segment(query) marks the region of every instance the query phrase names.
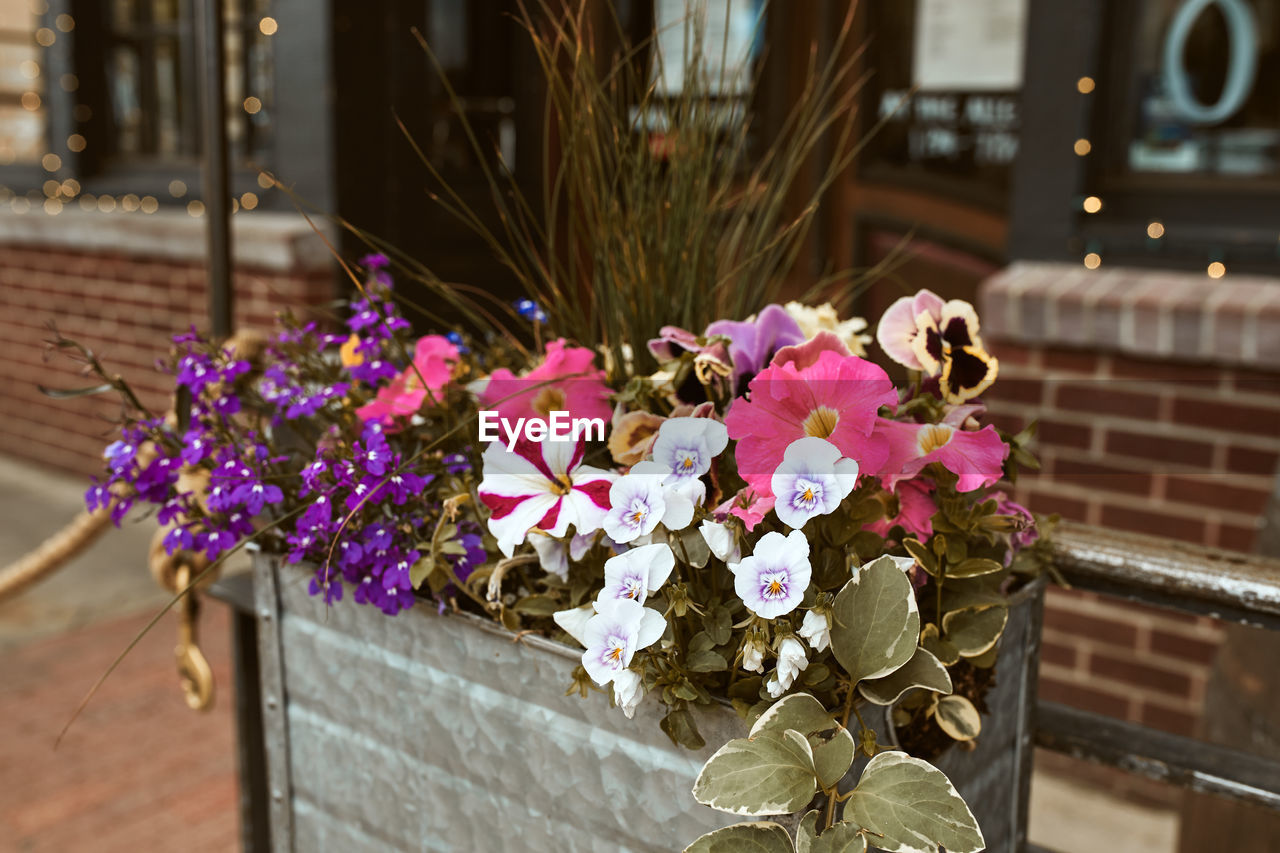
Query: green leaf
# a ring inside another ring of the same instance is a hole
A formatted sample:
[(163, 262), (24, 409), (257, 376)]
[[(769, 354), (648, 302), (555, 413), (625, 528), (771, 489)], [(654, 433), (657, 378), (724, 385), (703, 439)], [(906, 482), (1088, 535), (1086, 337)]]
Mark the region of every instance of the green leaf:
[(974, 816), (945, 775), (930, 764), (897, 751), (880, 753), (870, 761), (845, 807), (844, 817), (875, 836), (875, 846), (887, 853), (936, 853), (938, 846), (944, 846), (949, 853), (979, 853), (986, 845)]
[(842, 726), (838, 726), (834, 729), (821, 733), (812, 734), (808, 738), (814, 758), (815, 773), (822, 788), (827, 789), (834, 787), (848, 772), (855, 756), (856, 748), (854, 740), (849, 731)]
[(1003, 632), (1008, 618), (1008, 606), (996, 606), (986, 608), (960, 610), (945, 614), (943, 618), (943, 631), (946, 640), (954, 646), (962, 657), (977, 657), (993, 647)]
[(999, 591), (999, 580), (986, 575), (980, 579), (955, 579), (954, 583), (948, 580), (942, 593), (944, 611), (950, 611), (1006, 604), (1009, 598)]
[(1000, 649), (999, 644), (993, 645), (989, 650), (981, 654), (968, 659), (970, 664), (980, 669), (989, 669), (996, 664)]
[(941, 698), (936, 706), (935, 713), (938, 724), (949, 736), (958, 741), (968, 741), (977, 737), (981, 730), (981, 716), (970, 700), (961, 695), (949, 695)]
[(816, 698), (803, 692), (787, 696), (772, 705), (757, 719), (750, 732), (751, 738), (763, 732), (778, 732), (790, 729), (806, 736), (813, 754), (815, 772), (821, 787), (830, 788), (842, 779), (851, 765), (856, 751), (852, 735), (832, 717)]
[(867, 841), (857, 825), (844, 821), (835, 823), (819, 835), (817, 826), (819, 814), (815, 809), (806, 814), (797, 827), (796, 840), (796, 853), (864, 853), (867, 849)]
[(703, 568), (707, 563), (711, 555), (710, 549), (700, 531), (695, 527), (691, 527), (678, 534), (673, 551), (680, 560), (695, 568)]
[(726, 670), (728, 665), (724, 657), (715, 651), (709, 650), (694, 651), (688, 656), (686, 668), (694, 672), (716, 672)]
[(732, 617), (728, 608), (720, 604), (707, 613), (703, 621), (707, 632), (717, 646), (728, 643), (732, 635)]
[(798, 732), (789, 729), (782, 732), (764, 731), (751, 738), (731, 740), (718, 750), (701, 769), (693, 788), (694, 795), (698, 802), (729, 813), (752, 816), (787, 814), (798, 810), (809, 803), (817, 790), (812, 751), (806, 738)]
[(684, 853), (792, 853), (795, 849), (785, 828), (774, 822), (761, 821), (741, 823), (713, 831), (702, 836), (684, 849)]
[(1000, 562), (985, 558), (969, 558), (947, 568), (947, 578), (965, 578), (981, 576), (1003, 571), (1005, 567)]
[(515, 611), (522, 614), (534, 616), (549, 616), (563, 608), (562, 604), (551, 596), (539, 595), (531, 595), (521, 599), (513, 606)]
[(820, 817), (820, 811), (815, 809), (808, 812), (803, 816), (797, 826), (795, 843), (796, 853), (813, 853), (813, 843), (817, 838), (819, 830), (817, 825)]
[(945, 667), (934, 655), (924, 648), (918, 647), (908, 663), (891, 674), (881, 679), (865, 680), (859, 683), (858, 689), (867, 700), (878, 705), (891, 705), (911, 689), (919, 687), (940, 693), (950, 693), (952, 689), (951, 679)]
[(929, 575), (937, 577), (938, 568), (935, 556), (924, 544), (914, 539), (905, 539), (902, 543), (904, 547)]
[(921, 634), (920, 645), (936, 657), (946, 666), (954, 665), (960, 658), (958, 650), (948, 641), (941, 639), (937, 624), (929, 623), (924, 628)]
[(415, 563), (410, 569), (410, 580), (414, 589), (421, 587), (422, 583), (430, 576), (435, 568), (435, 561), (428, 556), (424, 556)]
[(38, 390), (44, 395), (54, 399), (70, 399), (99, 394), (111, 391), (115, 386), (110, 382), (76, 389), (56, 389), (37, 384)]
[(834, 604), (831, 643), (833, 653), (854, 682), (884, 677), (908, 662), (914, 653), (920, 630), (920, 618), (911, 582), (889, 557), (885, 556), (859, 568), (837, 596)]
[(691, 712), (684, 708), (678, 708), (669, 712), (660, 722), (660, 726), (673, 742), (692, 750), (697, 750), (705, 747), (705, 741), (701, 736)]
[(707, 632), (703, 631), (694, 635), (690, 640), (688, 646), (688, 652), (694, 652), (705, 651), (713, 648), (716, 644)]

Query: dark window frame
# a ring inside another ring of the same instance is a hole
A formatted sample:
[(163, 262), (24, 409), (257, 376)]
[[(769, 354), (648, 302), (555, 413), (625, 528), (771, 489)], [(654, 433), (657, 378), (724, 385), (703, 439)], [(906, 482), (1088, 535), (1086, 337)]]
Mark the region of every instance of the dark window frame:
[[(61, 157), (61, 168), (51, 173), (37, 163), (0, 166), (0, 183), (18, 195), (40, 193), (46, 180), (77, 180), (82, 194), (120, 196), (130, 193), (154, 196), (163, 208), (180, 208), (204, 195), (200, 159), (115, 160), (105, 157), (108, 115), (105, 75), (94, 70), (104, 68), (104, 40), (98, 26), (105, 16), (103, 0), (48, 0), (48, 9), (40, 18), (40, 25), (53, 28), (58, 14), (70, 14), (77, 24), (70, 33), (59, 33), (54, 45), (42, 48), (41, 64), (49, 84), (46, 88), (46, 150)], [(272, 41), (275, 77), (272, 97), (276, 125), (263, 159), (232, 166), (231, 189), (236, 198), (249, 191), (259, 196), (259, 210), (294, 210), (295, 204), (286, 192), (262, 189), (257, 180), (261, 170), (273, 171), (288, 163), (285, 179), (301, 202), (320, 210), (332, 210), (335, 196), (330, 172), (333, 159), (330, 94), (325, 84), (332, 72), (333, 4), (341, 0), (274, 0), (271, 14), (280, 26)], [(68, 137), (79, 132), (89, 143), (81, 153), (67, 148)], [(66, 92), (58, 83), (63, 74), (75, 74), (80, 84), (75, 92)], [(181, 199), (171, 196), (168, 185), (176, 179), (189, 188)], [(76, 120), (75, 108), (86, 103), (93, 113), (85, 122)]]
[[(1015, 258), (1080, 262), (1087, 252), (1099, 251), (1104, 263), (1202, 270), (1212, 260), (1224, 260), (1229, 270), (1275, 272), (1280, 261), (1280, 201), (1277, 183), (1197, 176), (1117, 176), (1115, 166), (1122, 158), (1130, 123), (1114, 119), (1131, 109), (1132, 66), (1127, 59), (1134, 32), (1133, 7), (1097, 0), (1080, 0), (1076, 3), (1030, 3), (1022, 109), (1023, 129), (1010, 206), (1010, 256)], [(1085, 214), (1081, 202), (1092, 194), (1103, 199), (1101, 212)], [(1085, 158), (1075, 155), (1071, 144), (1078, 138), (1090, 139), (1093, 149)], [(1165, 226), (1163, 239), (1146, 239), (1146, 226), (1157, 219)], [(1091, 94), (1079, 94), (1075, 84), (1086, 75), (1100, 84)]]

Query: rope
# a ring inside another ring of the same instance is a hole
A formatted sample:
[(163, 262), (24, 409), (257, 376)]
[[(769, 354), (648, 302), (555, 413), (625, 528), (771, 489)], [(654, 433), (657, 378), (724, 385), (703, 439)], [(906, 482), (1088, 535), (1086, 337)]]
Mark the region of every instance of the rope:
[(4, 601), (47, 576), (80, 553), (93, 543), (110, 524), (110, 509), (103, 507), (91, 513), (83, 510), (68, 524), (45, 540), (41, 545), (0, 570), (0, 602)]

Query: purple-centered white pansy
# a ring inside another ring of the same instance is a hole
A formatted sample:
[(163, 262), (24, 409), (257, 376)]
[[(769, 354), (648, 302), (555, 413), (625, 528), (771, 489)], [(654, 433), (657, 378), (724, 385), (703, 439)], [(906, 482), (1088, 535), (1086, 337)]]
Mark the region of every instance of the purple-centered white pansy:
[(666, 630), (666, 622), (661, 614), (627, 598), (602, 600), (596, 603), (597, 615), (588, 620), (583, 629), (583, 641), (586, 648), (582, 656), (582, 664), (591, 677), (600, 687), (610, 683), (628, 668), (636, 652), (658, 641)]
[[(603, 520), (602, 525), (607, 534), (616, 542), (627, 543), (653, 532), (663, 519), (667, 509), (662, 482), (666, 472), (658, 465), (649, 462), (658, 471), (633, 471), (613, 482), (609, 495), (611, 508)], [(642, 468), (643, 462), (634, 468)]]
[(771, 489), (776, 499), (774, 509), (780, 520), (790, 527), (800, 530), (812, 517), (832, 513), (855, 488), (860, 466), (855, 460), (842, 457), (841, 451), (832, 443), (822, 438), (807, 436), (792, 442), (786, 449), (783, 460), (772, 476)]
[(585, 447), (584, 442), (543, 441), (534, 442), (522, 436), (516, 443), (513, 451), (509, 451), (498, 442), (490, 443), (483, 455), (483, 479), (477, 488), (480, 499), (490, 511), (488, 526), (504, 555), (510, 557), (532, 529), (539, 529), (555, 537), (563, 537), (572, 524), (580, 534), (597, 531), (610, 508), (608, 494), (616, 473), (581, 464)]
[(669, 472), (666, 482), (670, 484), (681, 480), (698, 479), (709, 471), (713, 460), (727, 448), (728, 432), (723, 423), (710, 418), (681, 417), (668, 419), (662, 423), (653, 445), (653, 459), (667, 468)]
[(811, 578), (810, 549), (808, 539), (799, 531), (793, 531), (786, 536), (776, 532), (766, 533), (756, 545), (754, 553), (729, 567), (735, 576), (735, 591), (749, 610), (760, 618), (771, 619), (790, 613), (800, 604)]
[(634, 548), (607, 560), (604, 565), (605, 585), (597, 597), (597, 603), (612, 599), (630, 599), (643, 604), (647, 596), (658, 590), (668, 579), (674, 567), (675, 557), (670, 547), (663, 542)]

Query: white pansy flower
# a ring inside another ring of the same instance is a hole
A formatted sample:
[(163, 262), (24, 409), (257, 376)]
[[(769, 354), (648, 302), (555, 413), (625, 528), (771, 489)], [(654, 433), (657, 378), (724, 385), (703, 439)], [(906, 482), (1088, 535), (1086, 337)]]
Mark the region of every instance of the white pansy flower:
[(595, 610), (591, 603), (574, 608), (555, 612), (552, 618), (559, 627), (582, 645), (586, 646), (584, 629), (588, 621), (595, 616)]
[(727, 563), (738, 563), (741, 559), (741, 550), (733, 529), (725, 524), (704, 519), (699, 529), (711, 552), (719, 559)]
[(629, 667), (636, 652), (658, 641), (666, 630), (666, 621), (661, 614), (629, 598), (596, 601), (597, 614), (588, 620), (583, 629), (583, 641), (586, 648), (582, 656), (582, 664), (592, 679), (601, 687), (609, 684)]
[(633, 718), (637, 707), (644, 695), (642, 680), (639, 674), (629, 668), (616, 674), (613, 681), (613, 695), (615, 703), (629, 720)]
[(855, 487), (859, 471), (858, 462), (844, 457), (836, 446), (823, 438), (807, 436), (792, 442), (785, 451), (783, 460), (772, 476), (771, 489), (776, 499), (774, 510), (783, 523), (798, 530), (814, 517), (834, 512)]
[(735, 576), (735, 591), (751, 613), (766, 619), (773, 619), (791, 612), (799, 605), (810, 582), (812, 571), (809, 559), (810, 546), (807, 538), (799, 531), (793, 531), (785, 537), (776, 531), (764, 535), (756, 545), (754, 554), (728, 566)]
[(700, 478), (709, 471), (713, 460), (727, 448), (728, 438), (727, 429), (723, 423), (709, 418), (682, 417), (669, 419), (662, 424), (653, 445), (653, 458), (671, 472), (667, 479), (668, 484), (680, 480)]
[(605, 584), (596, 601), (601, 602), (613, 599), (631, 599), (642, 605), (648, 596), (658, 590), (668, 579), (674, 567), (675, 559), (671, 549), (666, 543), (656, 543), (635, 548), (607, 560), (604, 565)]
[(744, 645), (742, 665), (743, 669), (760, 673), (764, 671), (763, 664), (766, 645), (757, 633), (753, 631), (748, 637)]
[(529, 534), (529, 541), (538, 556), (539, 563), (543, 570), (564, 580), (568, 577), (568, 551), (564, 542), (557, 538), (537, 532)]
[(790, 688), (801, 671), (807, 667), (808, 663), (807, 654), (802, 643), (793, 637), (789, 636), (782, 639), (778, 649), (778, 664), (774, 675), (770, 677), (766, 686), (771, 698), (778, 698)]
[(807, 640), (812, 648), (819, 652), (824, 651), (830, 644), (830, 620), (827, 614), (814, 610), (809, 610), (805, 615), (800, 628), (797, 632), (799, 636)]
[(612, 483), (609, 495), (611, 508), (602, 522), (603, 529), (615, 542), (626, 543), (650, 534), (662, 520), (667, 509), (663, 494), (662, 474), (633, 471)]

